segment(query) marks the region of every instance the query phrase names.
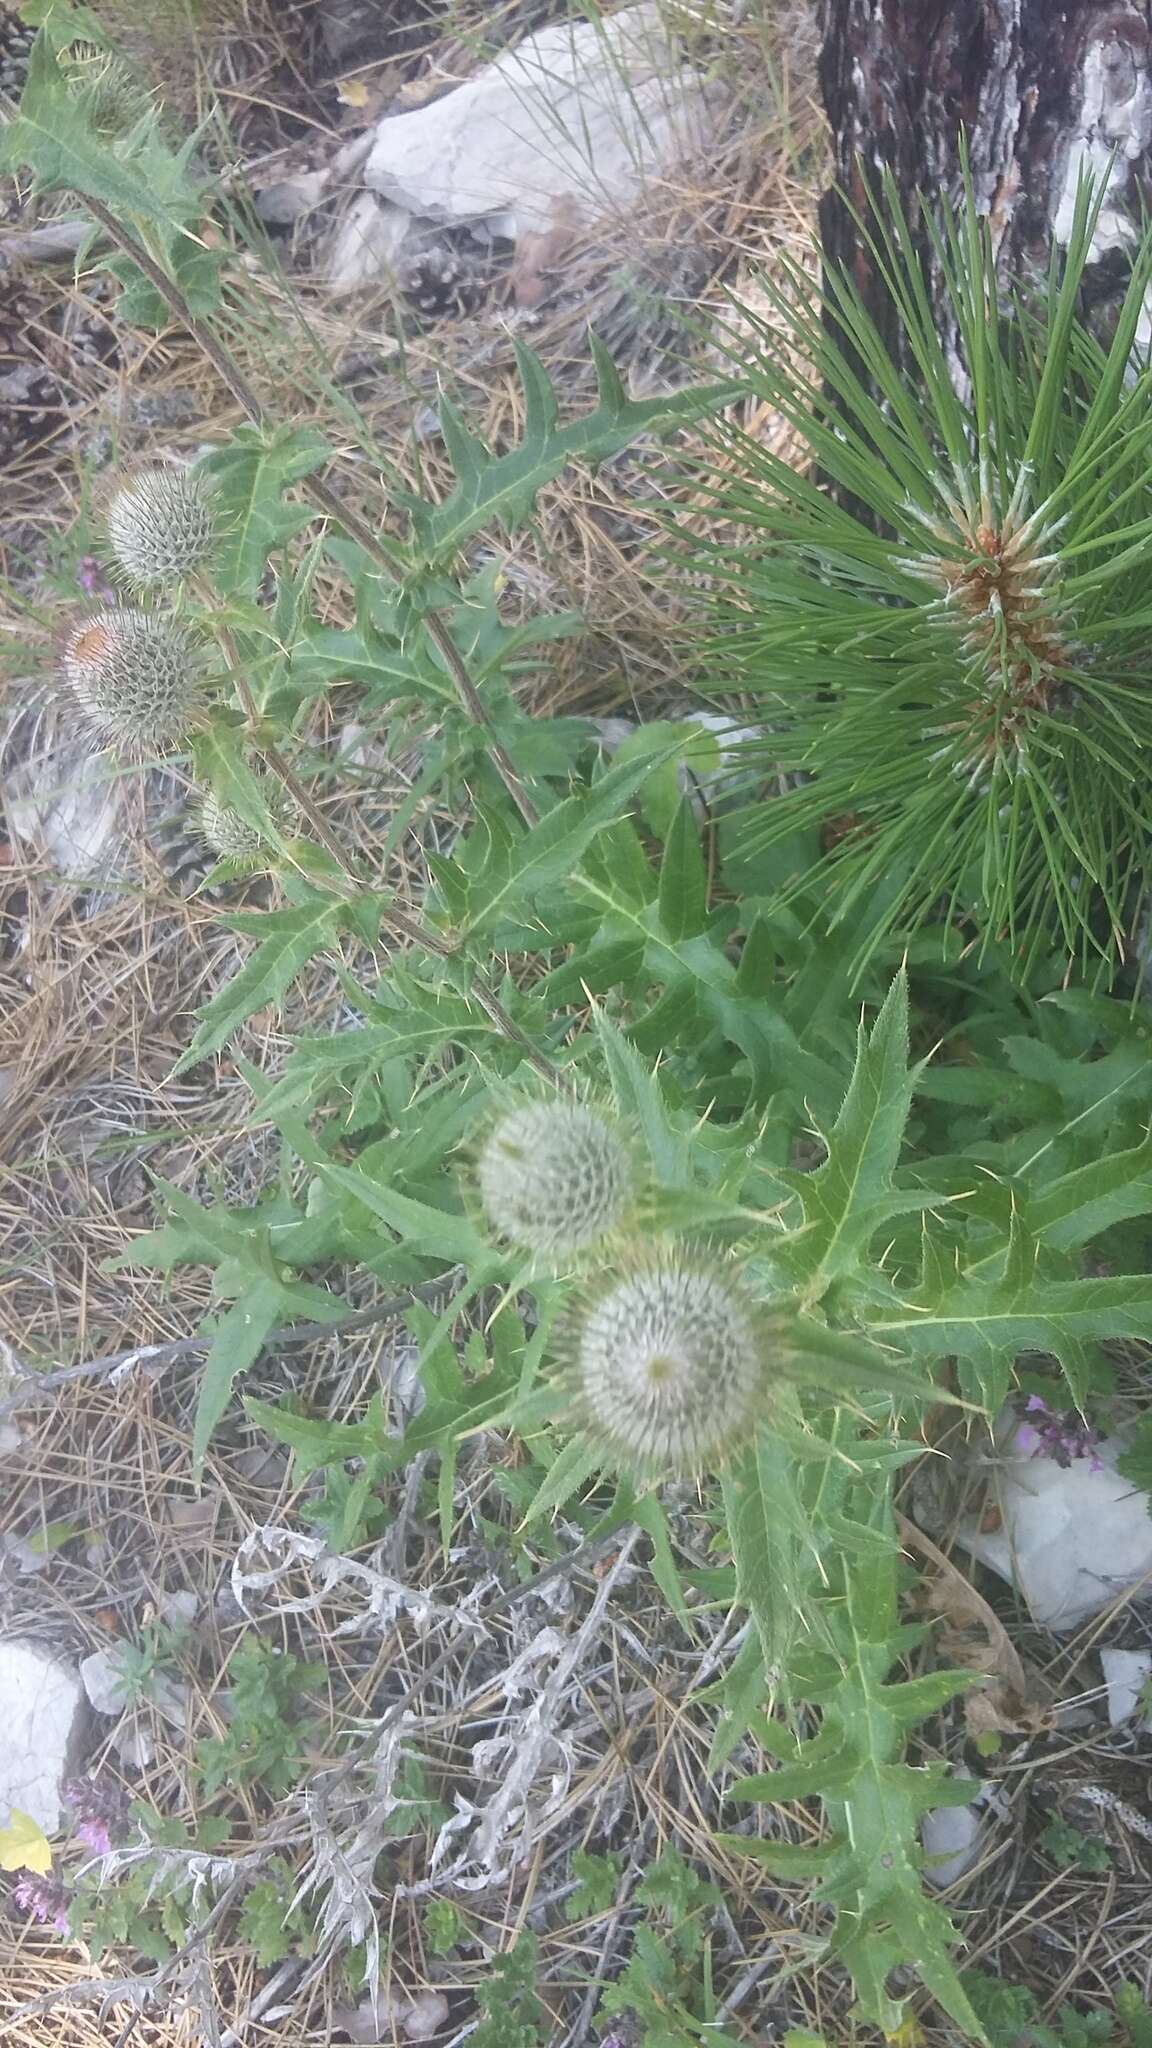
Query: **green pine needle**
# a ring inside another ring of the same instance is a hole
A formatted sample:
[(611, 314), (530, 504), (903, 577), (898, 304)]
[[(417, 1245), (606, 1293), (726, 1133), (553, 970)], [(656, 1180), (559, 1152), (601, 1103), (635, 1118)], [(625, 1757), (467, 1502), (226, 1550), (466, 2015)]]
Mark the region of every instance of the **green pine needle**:
[[(828, 279), (824, 321), (803, 271), (787, 265), (769, 292), (775, 324), (763, 327), (754, 384), (792, 427), (802, 450), (793, 467), (734, 426), (717, 432), (713, 508), (738, 531), (706, 550), (719, 615), (710, 671), (758, 705), (768, 736), (751, 748), (795, 785), (743, 813), (744, 851), (752, 856), (807, 825), (822, 828), (832, 915), (856, 928), (860, 965), (890, 927), (958, 917), (983, 940), (1007, 939), (1023, 970), (1054, 937), (1080, 971), (1110, 983), (1139, 916), (1152, 807), (1141, 763), (1152, 740), (1152, 658), (1145, 560), (1152, 541), (1152, 374), (1140, 322), (1152, 268), (1152, 239), (1134, 247), (1131, 281), (1107, 347), (1080, 322), (1079, 301), (1099, 201), (1082, 189), (1070, 244), (1026, 301), (1004, 303), (987, 228), (970, 196), (954, 225), (935, 231), (925, 208), (914, 237), (887, 188), (884, 217), (859, 224), (897, 311), (899, 364), (845, 272)], [(926, 236), (942, 287), (943, 318), (928, 292), (916, 248)]]

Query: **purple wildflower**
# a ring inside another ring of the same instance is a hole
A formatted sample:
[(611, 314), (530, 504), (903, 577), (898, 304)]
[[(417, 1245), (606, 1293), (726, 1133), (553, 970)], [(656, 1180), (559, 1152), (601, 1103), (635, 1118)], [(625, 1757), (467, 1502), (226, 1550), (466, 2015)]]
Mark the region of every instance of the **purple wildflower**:
[(104, 1820), (90, 1819), (77, 1823), (74, 1832), (75, 1839), (98, 1856), (105, 1856), (111, 1851), (112, 1843), (108, 1827)]
[(107, 581), (101, 565), (95, 556), (86, 555), (81, 558), (77, 568), (77, 581), (86, 594), (98, 596), (103, 602), (110, 603), (115, 601), (117, 593)]
[(18, 1908), (40, 1923), (52, 1924), (60, 1934), (70, 1933), (68, 1914), (68, 1895), (63, 1885), (53, 1877), (26, 1873), (18, 1878), (13, 1890), (13, 1901)]
[(1101, 1471), (1102, 1465), (1095, 1448), (1102, 1439), (1102, 1432), (1094, 1428), (1078, 1411), (1054, 1408), (1041, 1396), (1032, 1393), (1022, 1405), (1029, 1421), (1019, 1423), (1013, 1443), (1020, 1454), (1034, 1458), (1047, 1456), (1065, 1471), (1076, 1461), (1087, 1458), (1091, 1472)]
[(114, 1843), (124, 1836), (127, 1810), (124, 1792), (115, 1779), (106, 1774), (97, 1773), (89, 1777), (67, 1779), (63, 1788), (65, 1798), (73, 1813), (73, 1833), (75, 1840), (99, 1857), (108, 1854)]

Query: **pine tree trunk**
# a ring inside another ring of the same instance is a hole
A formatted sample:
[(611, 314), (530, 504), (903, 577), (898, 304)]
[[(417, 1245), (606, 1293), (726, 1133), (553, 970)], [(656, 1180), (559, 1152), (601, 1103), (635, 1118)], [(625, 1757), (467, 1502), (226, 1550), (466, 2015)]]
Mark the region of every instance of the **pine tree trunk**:
[(1133, 0), (824, 0), (821, 90), (832, 131), (837, 186), (824, 197), (821, 227), (826, 262), (850, 267), (885, 326), (883, 297), (850, 207), (864, 214), (881, 165), (890, 168), (907, 217), (914, 218), (917, 193), (951, 209), (961, 189), (961, 135), (966, 145), (977, 202), (990, 218), (1006, 274), (1046, 265), (1053, 237), (1066, 240), (1081, 165), (1110, 186), (1095, 238), (1094, 287), (1105, 300), (1119, 292), (1127, 267), (1125, 257), (1148, 185), (1148, 151), (1152, 136), (1152, 9)]

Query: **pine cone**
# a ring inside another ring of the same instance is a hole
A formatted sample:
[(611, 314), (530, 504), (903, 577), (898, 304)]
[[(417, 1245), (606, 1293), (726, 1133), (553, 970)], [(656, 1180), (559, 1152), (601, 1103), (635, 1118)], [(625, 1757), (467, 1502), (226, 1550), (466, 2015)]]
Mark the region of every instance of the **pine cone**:
[(427, 321), (464, 317), (476, 311), (483, 301), (490, 282), (490, 260), (479, 244), (474, 251), (445, 240), (439, 240), (407, 256), (398, 266), (397, 279), (401, 291), (415, 310)]

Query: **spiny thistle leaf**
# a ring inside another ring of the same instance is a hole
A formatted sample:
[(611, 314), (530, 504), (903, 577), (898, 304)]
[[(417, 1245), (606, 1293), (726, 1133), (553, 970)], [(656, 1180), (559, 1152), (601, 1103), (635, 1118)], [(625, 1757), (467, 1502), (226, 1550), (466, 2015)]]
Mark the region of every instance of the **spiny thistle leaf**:
[[(953, 1931), (946, 1911), (923, 1893), (918, 1826), (925, 1812), (961, 1796), (942, 1766), (914, 1768), (902, 1760), (907, 1729), (973, 1683), (972, 1673), (943, 1671), (909, 1685), (887, 1683), (900, 1643), (896, 1542), (886, 1488), (870, 1494), (857, 1486), (845, 1504), (883, 1540), (876, 1549), (833, 1564), (834, 1579), (824, 1597), (806, 1597), (806, 1612), (819, 1620), (818, 1642), (829, 1646), (838, 1675), (821, 1693), (820, 1734), (800, 1746), (780, 1727), (796, 1761), (733, 1787), (733, 1796), (777, 1800), (820, 1795), (826, 1803), (831, 1837), (813, 1865), (817, 1897), (837, 1906), (837, 1920), (828, 1949), (851, 1970), (863, 2017), (890, 2033), (902, 2022), (903, 2002), (890, 1994), (888, 1979), (896, 1965), (910, 1963), (945, 2010), (975, 2041), (986, 2039), (949, 1955)], [(764, 1860), (776, 1868), (776, 1844), (767, 1844)]]
[(1086, 1397), (1085, 1345), (1106, 1340), (1152, 1340), (1152, 1275), (1132, 1274), (1095, 1278), (1056, 1279), (1004, 1270), (990, 1275), (983, 1260), (978, 1269), (945, 1275), (933, 1271), (907, 1300), (870, 1313), (866, 1324), (872, 1334), (917, 1356), (958, 1355), (964, 1393), (994, 1409), (1008, 1392), (1014, 1359), (1023, 1351), (1052, 1354), (1061, 1360), (1078, 1401)]
[(313, 508), (286, 500), (285, 491), (319, 467), (331, 453), (327, 441), (312, 428), (285, 426), (268, 430), (245, 425), (235, 429), (227, 446), (213, 451), (202, 464), (214, 487), (222, 538), (213, 563), (215, 583), (231, 596), (255, 597), (270, 553), (302, 529), (315, 515)]
[(909, 1199), (893, 1192), (893, 1175), (899, 1156), (916, 1077), (908, 1062), (908, 991), (903, 973), (893, 983), (870, 1037), (860, 1025), (856, 1061), (849, 1088), (834, 1126), (825, 1136), (827, 1158), (813, 1173), (787, 1175), (799, 1198), (805, 1225), (796, 1242), (796, 1263), (802, 1270), (806, 1297), (817, 1300), (832, 1282), (855, 1270), (879, 1227)]
[(593, 412), (564, 426), (558, 425), (557, 400), (541, 360), (517, 341), (514, 345), (524, 394), (524, 435), (518, 446), (497, 456), (467, 426), (450, 400), (442, 399), (439, 408), (446, 446), (457, 476), (456, 487), (440, 505), (432, 507), (412, 494), (396, 494), (411, 516), (426, 568), (447, 563), (472, 534), (496, 519), (509, 531), (523, 525), (532, 512), (539, 490), (574, 460), (596, 465), (619, 452), (641, 433), (697, 418), (736, 392), (735, 383), (690, 389), (643, 400), (630, 399), (603, 346), (591, 336), (601, 402)]
[(173, 1070), (178, 1075), (221, 1048), (245, 1019), (266, 1004), (278, 1001), (302, 966), (317, 953), (335, 943), (345, 921), (345, 907), (325, 897), (291, 909), (260, 914), (250, 924), (240, 923), (240, 929), (255, 930), (262, 942), (243, 968), (200, 1013), (201, 1021), (194, 1039)]

